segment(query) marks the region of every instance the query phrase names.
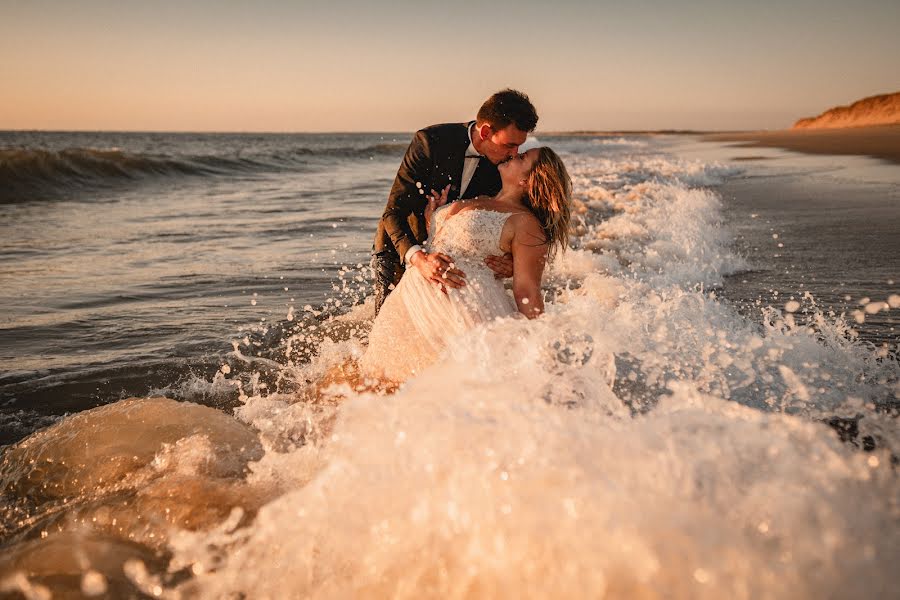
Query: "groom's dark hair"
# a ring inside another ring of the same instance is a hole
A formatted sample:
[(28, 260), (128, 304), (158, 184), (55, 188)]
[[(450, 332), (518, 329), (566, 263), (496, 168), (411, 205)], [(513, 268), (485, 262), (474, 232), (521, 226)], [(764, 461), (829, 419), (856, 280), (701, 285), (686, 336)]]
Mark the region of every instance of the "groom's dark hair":
[(487, 122), (495, 130), (501, 130), (513, 123), (520, 130), (524, 132), (530, 132), (534, 130), (538, 121), (538, 116), (535, 109), (527, 95), (519, 91), (511, 89), (505, 89), (494, 94), (484, 102), (477, 114), (478, 123)]

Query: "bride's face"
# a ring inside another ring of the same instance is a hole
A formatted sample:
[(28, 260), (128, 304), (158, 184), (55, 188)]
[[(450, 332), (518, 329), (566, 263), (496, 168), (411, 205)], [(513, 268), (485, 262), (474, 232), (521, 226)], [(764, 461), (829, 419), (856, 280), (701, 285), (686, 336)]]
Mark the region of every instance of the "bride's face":
[(524, 153), (518, 154), (506, 162), (499, 165), (498, 169), (504, 184), (509, 184), (522, 185), (533, 168), (538, 156), (539, 151), (538, 148), (533, 148)]

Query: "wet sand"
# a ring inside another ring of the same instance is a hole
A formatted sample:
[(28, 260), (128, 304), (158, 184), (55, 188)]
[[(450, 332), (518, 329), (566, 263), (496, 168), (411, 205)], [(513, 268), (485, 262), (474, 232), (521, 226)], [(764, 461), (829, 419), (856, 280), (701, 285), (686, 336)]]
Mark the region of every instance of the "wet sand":
[(867, 155), (900, 164), (900, 125), (890, 125), (836, 129), (764, 131), (752, 132), (718, 133), (704, 136), (704, 140), (723, 142), (744, 142), (738, 145), (744, 147), (773, 147), (813, 154)]

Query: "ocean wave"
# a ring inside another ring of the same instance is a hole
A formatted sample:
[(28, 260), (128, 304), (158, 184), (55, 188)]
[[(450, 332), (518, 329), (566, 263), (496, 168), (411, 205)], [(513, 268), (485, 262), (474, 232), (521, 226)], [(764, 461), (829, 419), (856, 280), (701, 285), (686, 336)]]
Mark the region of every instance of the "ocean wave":
[[(810, 326), (794, 322), (793, 311), (772, 310), (759, 324), (709, 292), (725, 275), (746, 267), (732, 249), (720, 195), (706, 188), (728, 174), (722, 167), (660, 156), (568, 160), (578, 201), (576, 247), (561, 255), (547, 279), (555, 299), (540, 320), (503, 319), (454, 340), (444, 356), (391, 395), (378, 395), (338, 375), (363, 349), (371, 302), (331, 320), (328, 305), (343, 306), (342, 297), (330, 298), (323, 309), (291, 307), (278, 327), (271, 319), (240, 341), (210, 382), (192, 378), (175, 394), (184, 399), (240, 394), (234, 422), (197, 406), (156, 399), (130, 400), (68, 418), (7, 451), (0, 465), (8, 489), (26, 500), (8, 510), (19, 539), (6, 547), (11, 564), (27, 566), (33, 582), (51, 581), (59, 570), (40, 550), (93, 559), (74, 586), (137, 586), (144, 594), (212, 598), (242, 595), (313, 598), (398, 596), (667, 597), (671, 598), (877, 596), (897, 587), (895, 539), (897, 483), (895, 460), (900, 444), (894, 416), (878, 408), (894, 395), (900, 364), (852, 340), (844, 320), (819, 313)], [(844, 444), (827, 424), (834, 418), (853, 425), (866, 453)], [(615, 353), (619, 378), (610, 389), (599, 356)], [(364, 274), (359, 265), (342, 269), (340, 291)], [(264, 382), (266, 371), (278, 371), (279, 386)], [(99, 559), (114, 552), (121, 558), (112, 568)], [(153, 553), (172, 556), (163, 564), (152, 562)]]
[(300, 147), (293, 148), (287, 151), (287, 155), (300, 156), (319, 156), (353, 158), (367, 158), (380, 155), (400, 155), (407, 147), (407, 143), (380, 143), (361, 147), (351, 146), (341, 146), (320, 148)]
[(594, 140), (594, 144), (604, 146), (619, 146), (642, 147), (646, 147), (648, 142), (634, 139), (629, 139), (622, 137), (617, 138), (607, 138)]
[(0, 203), (32, 199), (36, 194), (58, 192), (73, 188), (87, 188), (159, 177), (216, 176), (238, 173), (261, 173), (305, 169), (318, 157), (329, 159), (368, 160), (380, 156), (401, 156), (406, 144), (390, 143), (360, 146), (309, 147), (301, 146), (245, 155), (240, 154), (175, 155), (135, 153), (116, 148), (71, 147), (59, 150), (28, 148), (0, 148)]
[(100, 180), (135, 178), (141, 176), (179, 174), (186, 175), (202, 173), (204, 168), (201, 164), (194, 165), (176, 159), (128, 153), (116, 148), (105, 149), (91, 148), (69, 148), (57, 151), (21, 148), (0, 150), (0, 185), (7, 191), (23, 191), (39, 185), (83, 183)]

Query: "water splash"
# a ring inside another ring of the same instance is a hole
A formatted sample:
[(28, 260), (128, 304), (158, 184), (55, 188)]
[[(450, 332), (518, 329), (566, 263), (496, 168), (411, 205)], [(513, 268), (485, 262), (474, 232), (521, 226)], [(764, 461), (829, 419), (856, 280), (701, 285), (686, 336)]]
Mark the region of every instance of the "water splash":
[[(104, 564), (100, 549), (120, 542), (116, 535), (78, 544), (89, 557), (76, 582), (80, 587), (89, 571), (152, 595), (219, 597), (244, 594), (275, 597), (535, 597), (558, 596), (711, 598), (881, 596), (898, 585), (892, 566), (900, 556), (891, 534), (898, 525), (896, 408), (900, 377), (897, 357), (856, 341), (846, 319), (822, 313), (809, 296), (791, 311), (767, 310), (762, 321), (750, 320), (716, 293), (725, 276), (747, 267), (731, 249), (717, 194), (705, 188), (733, 171), (646, 152), (616, 158), (569, 156), (578, 202), (576, 248), (562, 256), (548, 277), (549, 312), (538, 321), (501, 320), (453, 342), (444, 358), (391, 395), (377, 392), (344, 374), (363, 348), (370, 314), (364, 265), (342, 269), (325, 306), (294, 307), (282, 322), (245, 329), (209, 387), (239, 395), (238, 417), (261, 450), (240, 472), (207, 474), (204, 465), (216, 455), (215, 435), (151, 441), (132, 495), (153, 497), (152, 514), (183, 505), (190, 514), (221, 500), (224, 510), (192, 527), (163, 519), (147, 530), (134, 507), (115, 513), (142, 542), (127, 564)], [(26, 557), (2, 569), (12, 577), (44, 541), (34, 538), (15, 546), (13, 556)], [(48, 542), (82, 530), (98, 535), (90, 519), (65, 519)], [(78, 487), (79, 501), (108, 510), (108, 495)], [(616, 355), (616, 382), (610, 388), (603, 356)], [(100, 466), (86, 458), (74, 471), (95, 478)], [(187, 501), (177, 492), (190, 481), (200, 482)]]

